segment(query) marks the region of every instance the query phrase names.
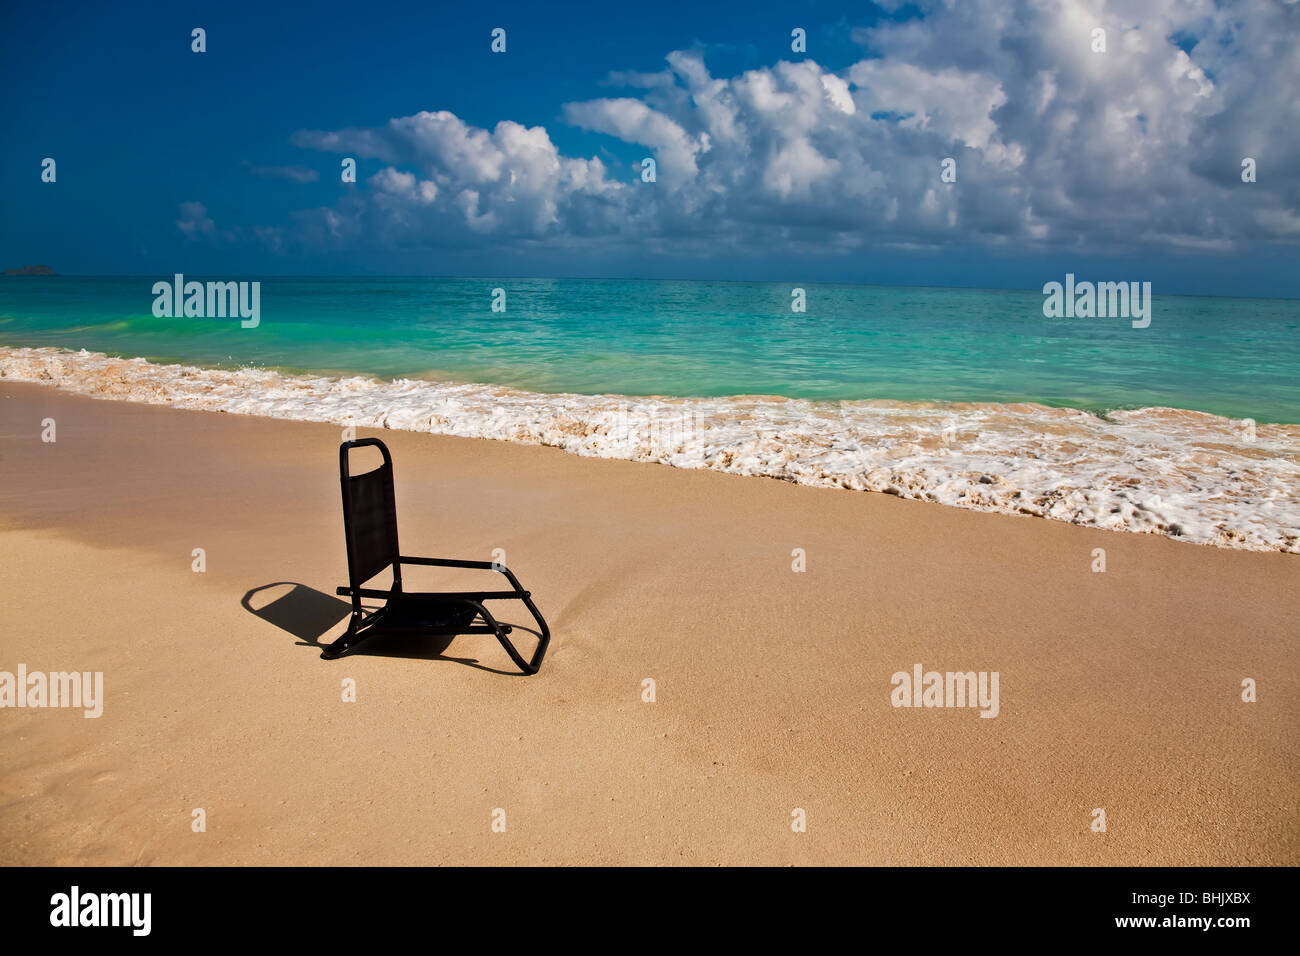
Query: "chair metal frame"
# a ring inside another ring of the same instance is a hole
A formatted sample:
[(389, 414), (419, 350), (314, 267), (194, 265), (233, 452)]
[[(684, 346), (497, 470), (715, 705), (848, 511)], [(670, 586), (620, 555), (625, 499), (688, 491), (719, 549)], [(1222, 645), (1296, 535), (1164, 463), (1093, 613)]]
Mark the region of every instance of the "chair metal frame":
[[(337, 659), (377, 633), (401, 632), (440, 635), (493, 634), (515, 664), (527, 675), (538, 673), (550, 639), (549, 627), (527, 591), (505, 564), (483, 561), (403, 556), (398, 545), (392, 456), (384, 443), (375, 437), (347, 441), (340, 445), (340, 479), (350, 584), (336, 588), (337, 595), (351, 598), (352, 610), (347, 631), (323, 650), (322, 658)], [(511, 590), (436, 592), (408, 592), (403, 589), (401, 571), (403, 565), (498, 571), (508, 579)], [(508, 639), (514, 628), (497, 620), (486, 607), (486, 601), (521, 600), (538, 624), (539, 643), (531, 659), (525, 659)], [(406, 625), (393, 620), (397, 605), (416, 603), (469, 620), (469, 624)], [(377, 446), (383, 458), (382, 466), (360, 475), (350, 474), (349, 453), (353, 448)], [(368, 581), (391, 566), (393, 581), (389, 590), (364, 587)], [(363, 493), (371, 496), (371, 505), (381, 513), (358, 514), (356, 497)], [(384, 606), (368, 611), (361, 606), (362, 599), (384, 599)]]

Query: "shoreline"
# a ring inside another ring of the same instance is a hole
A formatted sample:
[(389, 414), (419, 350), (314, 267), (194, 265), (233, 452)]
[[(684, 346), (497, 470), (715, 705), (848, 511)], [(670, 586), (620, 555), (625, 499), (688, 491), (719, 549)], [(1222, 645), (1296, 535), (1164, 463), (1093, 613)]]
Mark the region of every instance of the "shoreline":
[(1104, 414), (1031, 403), (825, 402), (769, 396), (688, 398), (536, 393), (494, 385), (353, 375), (289, 374), (262, 368), (222, 369), (115, 358), (83, 350), (0, 347), (0, 381), (40, 383), (95, 397), (259, 416), (548, 445), (582, 457), (614, 458), (778, 479), (806, 485), (872, 491), (977, 511), (1027, 515), (1127, 532), (1150, 533), (1223, 548), (1300, 553), (1300, 425), (1259, 423), (1161, 406)]
[[(34, 385), (0, 385), (0, 573), (4, 669), (103, 671), (103, 715), (92, 721), (70, 711), (0, 710), (0, 862), (65, 864), (562, 863), (1293, 865), (1300, 860), (1295, 730), (1300, 724), (1300, 665), (1291, 635), (1300, 611), (1300, 567), (1288, 555), (1181, 547), (1171, 541), (777, 482), (567, 455), (554, 448), (380, 430), (394, 454), (403, 551), (485, 559), (498, 546), (548, 618), (555, 636), (540, 675), (521, 679), (491, 639), (383, 643), (341, 661), (320, 661), (317, 646), (342, 630), (332, 587), (346, 578), (337, 482), (338, 427), (92, 399)], [(892, 707), (890, 676), (919, 664), (935, 671), (999, 672), (999, 712)], [(1244, 676), (1260, 681), (1258, 704), (1239, 700)], [(1108, 833), (1089, 831), (1094, 807), (1107, 808)], [(807, 811), (807, 833), (790, 832), (792, 807)], [(493, 809), (508, 811), (508, 833), (491, 832)], [(57, 420), (58, 441), (41, 443), (40, 422)], [(340, 701), (342, 678), (356, 680), (357, 703)], [(207, 833), (191, 831), (192, 809), (206, 810)], [(206, 572), (192, 571), (193, 548), (205, 548)], [(656, 680), (657, 701), (642, 702), (644, 679)], [(1093, 571), (1096, 548), (1106, 549), (1107, 572)], [(794, 571), (793, 549), (806, 553), (806, 570)]]

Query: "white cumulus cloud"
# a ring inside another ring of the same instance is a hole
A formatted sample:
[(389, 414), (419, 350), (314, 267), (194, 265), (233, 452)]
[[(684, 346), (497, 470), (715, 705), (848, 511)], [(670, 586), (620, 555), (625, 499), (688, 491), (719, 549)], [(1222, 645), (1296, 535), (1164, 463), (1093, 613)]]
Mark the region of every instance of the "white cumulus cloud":
[[(921, 0), (922, 16), (852, 31), (863, 52), (860, 60), (833, 71), (806, 57), (716, 78), (699, 52), (672, 51), (661, 73), (610, 73), (605, 81), (629, 94), (558, 104), (564, 123), (645, 151), (657, 164), (657, 182), (641, 183), (638, 166), (608, 168), (600, 159), (562, 155), (547, 129), (503, 119), (491, 129), (474, 127), (446, 110), (396, 117), (380, 127), (298, 132), (298, 146), (379, 161), (386, 166), (330, 209), (304, 212), (301, 222), (318, 238), (412, 243), (467, 242), (673, 242), (680, 248), (853, 249), (878, 243), (897, 248), (941, 248), (945, 243), (1085, 246), (1100, 252), (1138, 243), (1158, 248), (1231, 248), (1249, 242), (1294, 243), (1300, 216), (1300, 6), (1251, 0)], [(1240, 182), (1243, 158), (1258, 160), (1258, 182)], [(957, 183), (940, 182), (941, 163), (955, 159)], [(202, 214), (177, 221), (187, 233), (204, 230)], [(1106, 52), (1094, 50), (1097, 29), (1105, 30)]]

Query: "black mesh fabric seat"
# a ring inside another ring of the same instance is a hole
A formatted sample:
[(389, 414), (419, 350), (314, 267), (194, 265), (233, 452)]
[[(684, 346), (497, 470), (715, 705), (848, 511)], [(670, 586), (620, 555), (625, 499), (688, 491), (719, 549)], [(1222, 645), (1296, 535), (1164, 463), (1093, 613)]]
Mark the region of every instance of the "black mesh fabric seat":
[[(392, 457), (380, 439), (366, 438), (343, 443), (340, 447), (340, 474), (350, 585), (336, 589), (339, 595), (352, 598), (352, 612), (347, 631), (323, 651), (322, 658), (334, 659), (350, 651), (370, 636), (387, 632), (424, 633), (435, 635), (492, 634), (523, 673), (533, 674), (538, 671), (550, 640), (549, 628), (531, 598), (508, 567), (493, 562), (402, 556), (398, 543)], [(413, 565), (494, 571), (506, 576), (510, 590), (459, 592), (406, 592), (402, 586), (402, 566)], [(508, 638), (514, 627), (496, 620), (486, 606), (486, 601), (519, 600), (525, 605), (538, 625), (538, 644), (531, 659), (524, 659)], [(350, 474), (349, 451), (363, 446), (376, 446), (384, 462), (374, 470), (358, 475)], [(392, 570), (392, 585), (388, 590), (365, 588), (365, 584), (386, 569)], [(362, 608), (361, 599), (383, 600), (382, 606), (374, 609)]]
[[(397, 631), (454, 629), (454, 633), (464, 633), (464, 628), (470, 626), (479, 615), (476, 609), (463, 603), (446, 601), (418, 596), (399, 595), (389, 599), (384, 624), (385, 629)], [(510, 633), (512, 629), (509, 625), (500, 625), (503, 633)]]

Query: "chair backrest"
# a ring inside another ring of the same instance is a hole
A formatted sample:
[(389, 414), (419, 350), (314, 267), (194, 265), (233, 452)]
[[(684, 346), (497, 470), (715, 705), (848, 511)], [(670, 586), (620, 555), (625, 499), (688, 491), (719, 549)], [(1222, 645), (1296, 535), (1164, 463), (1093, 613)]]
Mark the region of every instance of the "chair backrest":
[[(392, 457), (383, 442), (373, 437), (345, 442), (340, 446), (340, 474), (350, 585), (358, 588), (388, 566), (393, 566), (395, 581), (400, 589), (399, 550), (395, 504)], [(384, 462), (378, 468), (360, 475), (350, 475), (348, 454), (351, 449), (369, 445), (379, 447)]]

